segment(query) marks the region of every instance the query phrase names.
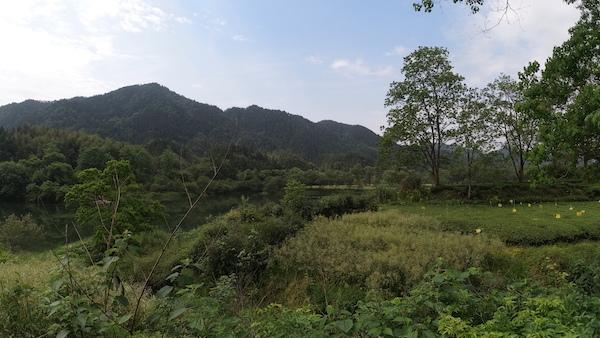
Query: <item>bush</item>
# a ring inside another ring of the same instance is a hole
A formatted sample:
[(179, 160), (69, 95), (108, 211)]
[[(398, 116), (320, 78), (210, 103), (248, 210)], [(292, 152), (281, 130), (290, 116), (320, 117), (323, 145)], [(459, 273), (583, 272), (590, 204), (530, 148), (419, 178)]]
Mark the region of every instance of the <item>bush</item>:
[(311, 219), (313, 212), (312, 204), (306, 192), (306, 186), (300, 182), (296, 180), (289, 180), (284, 189), (284, 195), (282, 200), (282, 204), (284, 208), (288, 213), (293, 215), (297, 215), (305, 219)]
[(345, 214), (357, 212), (373, 211), (377, 211), (378, 207), (374, 198), (363, 195), (356, 196), (350, 195), (334, 195), (332, 196), (326, 196), (321, 198), (314, 213), (318, 215), (324, 216), (329, 218), (341, 216)]
[(10, 253), (0, 246), (0, 264), (3, 263), (7, 262), (10, 258)]
[(20, 284), (12, 287), (0, 289), (0, 336), (5, 337), (40, 337), (45, 335), (49, 323), (41, 305), (43, 301), (41, 297), (31, 288), (22, 284)]
[(8, 248), (13, 251), (30, 247), (43, 238), (43, 228), (34, 222), (30, 214), (20, 217), (13, 214), (7, 217), (0, 225), (0, 242), (4, 244)]
[(403, 192), (411, 192), (420, 190), (422, 185), (422, 181), (421, 177), (414, 174), (411, 174), (407, 175), (402, 179), (400, 183), (400, 187)]
[(241, 282), (249, 282), (259, 280), (268, 263), (274, 249), (280, 245), (284, 240), (294, 234), (301, 225), (301, 221), (288, 218), (277, 218), (265, 215), (264, 210), (258, 210), (252, 206), (247, 205), (242, 208), (234, 210), (210, 223), (200, 230), (199, 237), (192, 252), (193, 258), (200, 263), (202, 272), (208, 277), (216, 277), (234, 274), (238, 276)]

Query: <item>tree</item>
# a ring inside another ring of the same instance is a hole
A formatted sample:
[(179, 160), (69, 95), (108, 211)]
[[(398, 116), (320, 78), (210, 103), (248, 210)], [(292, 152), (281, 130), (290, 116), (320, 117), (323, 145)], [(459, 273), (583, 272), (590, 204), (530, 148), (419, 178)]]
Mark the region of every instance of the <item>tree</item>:
[(148, 229), (152, 222), (160, 220), (165, 208), (161, 204), (148, 200), (140, 191), (131, 167), (128, 161), (120, 161), (112, 160), (107, 162), (105, 169), (101, 171), (95, 168), (86, 169), (77, 174), (78, 183), (70, 188), (65, 197), (66, 206), (76, 208), (75, 217), (80, 224), (86, 225), (90, 224), (96, 228), (96, 248), (104, 250), (111, 248), (114, 243), (115, 237), (126, 230), (134, 232)]
[(600, 1), (596, 0), (581, 1), (580, 7), (582, 14), (580, 20), (569, 31), (571, 37), (561, 45), (555, 48), (552, 55), (547, 61), (539, 81), (530, 86), (525, 93), (527, 104), (533, 108), (542, 121), (540, 137), (544, 143), (543, 156), (546, 161), (562, 158), (570, 162), (571, 170), (581, 163), (586, 167), (590, 163), (600, 161), (600, 69), (598, 65), (600, 54)]
[(390, 109), (387, 115), (388, 125), (384, 133), (384, 144), (393, 145), (399, 142), (404, 144), (417, 146), (428, 166), (435, 186), (440, 184), (440, 168), (442, 148), (450, 138), (453, 125), (453, 118), (460, 108), (461, 96), (464, 87), (463, 82), (463, 77), (455, 73), (449, 59), (447, 49), (439, 47), (420, 47), (404, 58), (404, 65), (402, 69), (405, 79), (391, 84), (385, 103)]
[(0, 222), (0, 243), (6, 245), (9, 249), (13, 251), (27, 247), (31, 247), (33, 243), (38, 243), (43, 237), (43, 228), (36, 223), (35, 223), (30, 214), (19, 217), (13, 214), (8, 216), (4, 221)]
[(282, 203), (285, 209), (292, 214), (300, 216), (308, 220), (312, 215), (312, 210), (308, 196), (306, 192), (306, 186), (298, 180), (292, 179), (289, 180), (284, 188), (284, 197), (283, 195)]
[[(451, 0), (455, 4), (462, 4), (468, 6), (473, 14), (478, 13), (485, 4), (489, 2), (488, 0)], [(436, 4), (440, 2), (439, 0), (422, 0), (413, 3), (413, 6), (416, 11), (432, 12)], [(496, 10), (506, 12), (512, 9), (511, 0), (504, 0), (502, 5)], [(572, 4), (578, 1), (576, 0), (563, 0), (568, 4)], [(597, 0), (582, 0), (583, 3), (595, 1)]]
[[(435, 6), (438, 1), (432, 0), (421, 0), (418, 2), (413, 3), (413, 6), (416, 11), (420, 11), (431, 12)], [(462, 3), (468, 6), (473, 14), (479, 12), (485, 1), (483, 0), (451, 0), (455, 3)], [(507, 5), (508, 7), (508, 0)]]
[(498, 136), (503, 138), (507, 150), (518, 182), (524, 181), (527, 156), (534, 146), (537, 138), (538, 126), (539, 120), (534, 117), (532, 113), (526, 106), (522, 105), (523, 101), (523, 92), (526, 85), (525, 77), (524, 73), (530, 73), (535, 67), (534, 65), (530, 70), (520, 74), (523, 79), (521, 82), (514, 80), (510, 76), (502, 74), (484, 89), (484, 93), (488, 107), (493, 115), (493, 121), (494, 129), (498, 131)]
[(26, 191), (26, 187), (28, 183), (28, 175), (25, 167), (19, 163), (11, 161), (0, 162), (0, 199), (12, 200), (21, 199), (25, 196)]
[(99, 147), (94, 146), (83, 149), (80, 155), (78, 161), (78, 168), (79, 170), (91, 168), (103, 169), (108, 161), (111, 159), (111, 156), (106, 149)]
[(473, 170), (473, 162), (476, 154), (488, 150), (493, 137), (490, 133), (490, 119), (489, 112), (483, 99), (481, 92), (475, 89), (470, 89), (465, 92), (463, 100), (463, 106), (456, 116), (456, 128), (454, 131), (454, 139), (457, 144), (461, 146), (464, 151), (467, 169), (467, 181), (468, 185), (467, 198), (471, 199), (471, 193)]

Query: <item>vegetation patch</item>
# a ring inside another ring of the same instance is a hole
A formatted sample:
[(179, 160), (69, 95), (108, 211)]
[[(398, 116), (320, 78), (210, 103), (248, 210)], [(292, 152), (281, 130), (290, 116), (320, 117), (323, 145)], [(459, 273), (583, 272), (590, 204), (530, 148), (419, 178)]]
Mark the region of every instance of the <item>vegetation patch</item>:
[(504, 201), (486, 205), (475, 205), (451, 203), (423, 204), (405, 204), (391, 207), (399, 212), (432, 217), (441, 222), (443, 230), (465, 233), (473, 233), (477, 231), (497, 237), (509, 244), (528, 245), (537, 245), (550, 244), (558, 242), (573, 242), (583, 240), (600, 239), (600, 203), (596, 202), (518, 203)]
[(451, 266), (458, 269), (464, 269), (470, 266), (480, 266), (492, 252), (502, 249), (502, 244), (498, 241), (482, 236), (457, 234), (441, 232), (441, 223), (433, 218), (417, 215), (404, 215), (391, 211), (348, 215), (338, 219), (330, 219), (320, 218), (306, 226), (298, 235), (288, 241), (277, 253), (277, 262), (285, 269), (302, 273), (308, 273), (317, 278), (321, 278), (331, 282), (342, 282), (359, 285), (370, 290), (387, 292), (393, 294), (402, 294), (418, 281), (437, 258), (442, 258)]

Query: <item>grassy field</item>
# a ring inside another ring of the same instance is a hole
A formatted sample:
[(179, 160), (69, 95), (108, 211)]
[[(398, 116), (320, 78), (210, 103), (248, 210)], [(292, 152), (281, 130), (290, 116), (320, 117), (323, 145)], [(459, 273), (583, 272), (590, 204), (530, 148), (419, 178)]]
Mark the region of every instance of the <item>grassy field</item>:
[(561, 202), (557, 203), (506, 203), (495, 205), (438, 204), (427, 204), (421, 203), (387, 206), (383, 209), (398, 211), (398, 213), (412, 214), (432, 217), (440, 221), (444, 230), (468, 233), (482, 232), (499, 238), (508, 244), (529, 245), (540, 245), (561, 242), (571, 242), (583, 240), (595, 240), (600, 239), (600, 202)]

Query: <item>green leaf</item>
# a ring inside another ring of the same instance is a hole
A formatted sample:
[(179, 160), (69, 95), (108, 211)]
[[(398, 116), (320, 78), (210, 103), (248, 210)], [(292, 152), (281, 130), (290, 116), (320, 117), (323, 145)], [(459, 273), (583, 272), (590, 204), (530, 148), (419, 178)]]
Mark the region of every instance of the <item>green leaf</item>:
[(350, 319), (345, 319), (347, 320), (343, 320), (337, 321), (333, 323), (334, 325), (345, 333), (347, 333), (352, 329), (353, 325), (353, 321)]
[(56, 336), (56, 338), (66, 338), (68, 335), (70, 331), (65, 329), (61, 330)]
[(335, 309), (331, 305), (327, 305), (326, 308), (326, 313), (329, 315), (333, 315), (335, 313)]
[(163, 298), (167, 296), (173, 289), (173, 287), (168, 285), (161, 288), (161, 289), (157, 291), (155, 295), (160, 298)]
[(131, 318), (132, 314), (127, 314), (122, 316), (118, 319), (117, 323), (122, 324), (126, 322)]
[(115, 297), (115, 301), (122, 305), (123, 306), (127, 306), (129, 303), (128, 298), (123, 295), (118, 295), (120, 296)]
[(119, 260), (119, 257), (117, 256), (109, 256), (104, 259), (104, 264), (103, 268), (106, 273), (109, 270), (111, 265), (115, 262)]
[(180, 274), (179, 272), (175, 272), (171, 274), (165, 279), (171, 282), (177, 278)]
[(176, 309), (174, 309), (170, 314), (168, 320), (172, 320), (178, 317), (184, 313), (184, 312), (188, 310), (188, 308), (184, 307)]

